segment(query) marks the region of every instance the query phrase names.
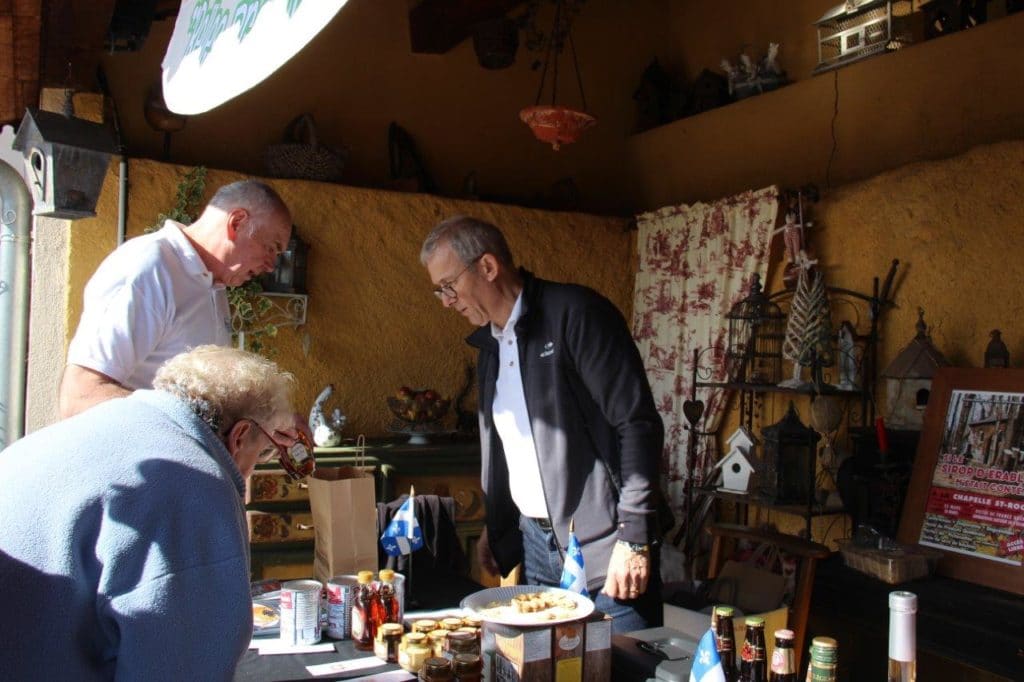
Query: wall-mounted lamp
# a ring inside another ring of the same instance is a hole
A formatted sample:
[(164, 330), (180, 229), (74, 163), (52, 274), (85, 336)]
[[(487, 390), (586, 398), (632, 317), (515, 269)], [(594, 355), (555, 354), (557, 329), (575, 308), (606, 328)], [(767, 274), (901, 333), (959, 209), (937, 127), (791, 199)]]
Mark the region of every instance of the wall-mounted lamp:
[(274, 271), (262, 276), (261, 283), (264, 292), (296, 294), (306, 294), (306, 279), (307, 261), (309, 246), (298, 235), (293, 225), (292, 235), (285, 250), (280, 254)]

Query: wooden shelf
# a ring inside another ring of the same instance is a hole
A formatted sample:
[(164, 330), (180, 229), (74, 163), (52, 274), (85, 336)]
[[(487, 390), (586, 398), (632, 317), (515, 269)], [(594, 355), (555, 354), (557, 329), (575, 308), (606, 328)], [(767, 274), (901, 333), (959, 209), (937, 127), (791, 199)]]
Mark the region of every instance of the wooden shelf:
[(763, 496), (756, 493), (736, 493), (718, 489), (713, 487), (703, 486), (694, 489), (700, 494), (710, 496), (737, 504), (751, 505), (790, 514), (804, 518), (808, 518), (846, 513), (845, 508), (840, 505), (827, 507), (816, 503), (810, 505), (797, 503), (778, 504)]

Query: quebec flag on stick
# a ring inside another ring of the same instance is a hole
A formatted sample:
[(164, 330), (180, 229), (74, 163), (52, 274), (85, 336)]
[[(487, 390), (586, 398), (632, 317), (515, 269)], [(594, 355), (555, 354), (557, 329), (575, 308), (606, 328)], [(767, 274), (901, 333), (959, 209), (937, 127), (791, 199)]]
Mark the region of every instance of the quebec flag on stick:
[(561, 588), (578, 593), (589, 598), (589, 593), (587, 587), (587, 581), (584, 564), (584, 559), (578, 539), (574, 532), (574, 521), (570, 520), (569, 543), (566, 551), (560, 584)]
[(410, 494), (395, 514), (379, 540), (385, 552), (390, 556), (397, 556), (410, 554), (423, 546), (424, 542), (422, 533), (415, 515), (414, 491), (411, 487)]
[(709, 628), (699, 642), (695, 655), (688, 682), (725, 682), (725, 675), (717, 649), (713, 631)]

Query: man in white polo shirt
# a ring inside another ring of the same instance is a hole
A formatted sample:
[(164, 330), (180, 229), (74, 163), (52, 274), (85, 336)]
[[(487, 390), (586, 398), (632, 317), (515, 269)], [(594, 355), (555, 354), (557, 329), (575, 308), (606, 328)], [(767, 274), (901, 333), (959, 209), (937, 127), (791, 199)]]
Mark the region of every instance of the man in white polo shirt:
[(230, 313), (225, 288), (242, 285), (254, 276), (273, 270), (278, 256), (287, 245), (292, 230), (289, 209), (274, 190), (260, 181), (244, 180), (219, 188), (196, 221), (187, 226), (168, 220), (160, 231), (128, 240), (104, 259), (84, 290), (84, 310), (69, 350), (59, 394), (60, 415), (66, 418), (106, 399), (124, 396), (139, 388), (150, 388), (157, 369), (168, 359), (190, 348), (206, 344), (231, 345)]

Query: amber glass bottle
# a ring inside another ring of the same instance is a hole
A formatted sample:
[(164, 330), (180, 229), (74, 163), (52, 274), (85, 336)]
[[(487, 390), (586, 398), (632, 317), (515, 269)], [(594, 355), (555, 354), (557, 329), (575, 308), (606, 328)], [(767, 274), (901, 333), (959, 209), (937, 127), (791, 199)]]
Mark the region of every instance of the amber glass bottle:
[(375, 633), (372, 616), (373, 612), (374, 592), (372, 584), (373, 571), (358, 571), (357, 578), (357, 585), (352, 606), (351, 631), (354, 644), (357, 649), (369, 651), (373, 649)]
[(736, 682), (737, 678), (735, 650), (733, 620), (734, 608), (726, 606), (719, 606), (714, 609), (717, 619), (716, 625), (717, 629), (716, 636), (716, 642), (726, 682)]
[(740, 673), (739, 678), (740, 682), (766, 682), (767, 676), (767, 665), (764, 632), (764, 619), (760, 617), (750, 617), (745, 620), (745, 638), (741, 653)]

